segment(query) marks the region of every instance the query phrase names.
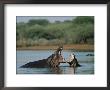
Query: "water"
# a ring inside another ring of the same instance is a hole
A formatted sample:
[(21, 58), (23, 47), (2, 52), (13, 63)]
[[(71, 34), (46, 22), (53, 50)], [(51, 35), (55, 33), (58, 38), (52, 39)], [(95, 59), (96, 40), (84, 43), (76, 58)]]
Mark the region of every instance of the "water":
[[(29, 62), (40, 60), (46, 58), (52, 54), (53, 53), (55, 52), (51, 50), (44, 50), (36, 51), (38, 50), (34, 51), (26, 50), (23, 51), (19, 51), (15, 52), (17, 53), (16, 69), (16, 73), (19, 74), (74, 74), (74, 70), (71, 66), (70, 68), (68, 63), (66, 63), (60, 64), (60, 67), (58, 68), (53, 69), (51, 68), (21, 68), (19, 67)], [(94, 74), (94, 56), (85, 56), (88, 54), (94, 54), (94, 52), (74, 52), (70, 50), (68, 51), (64, 51), (63, 49), (63, 56), (66, 60), (72, 52), (73, 53), (75, 54), (78, 61), (81, 66), (82, 67), (77, 67), (75, 70), (75, 74)]]

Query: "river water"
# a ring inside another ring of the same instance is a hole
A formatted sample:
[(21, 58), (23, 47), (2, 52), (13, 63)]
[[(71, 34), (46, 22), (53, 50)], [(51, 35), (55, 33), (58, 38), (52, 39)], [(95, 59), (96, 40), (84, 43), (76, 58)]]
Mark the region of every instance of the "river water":
[(74, 52), (70, 50), (66, 51), (68, 50), (63, 50), (63, 52), (62, 53), (64, 58), (67, 59), (71, 53), (74, 53), (75, 54), (78, 61), (81, 66), (82, 67), (79, 67), (75, 68), (75, 71), (74, 70), (71, 66), (70, 68), (68, 63), (66, 63), (60, 64), (60, 67), (56, 69), (48, 68), (21, 68), (19, 67), (29, 62), (40, 60), (46, 58), (52, 54), (53, 53), (55, 52), (51, 50), (35, 50), (37, 51), (33, 50), (35, 51), (29, 50), (17, 50), (16, 55), (17, 53), (16, 66), (16, 73), (19, 74), (74, 74), (74, 71), (76, 75), (77, 74), (80, 74), (78, 75), (85, 74), (94, 74), (94, 56), (85, 56), (88, 54), (94, 54), (94, 52)]

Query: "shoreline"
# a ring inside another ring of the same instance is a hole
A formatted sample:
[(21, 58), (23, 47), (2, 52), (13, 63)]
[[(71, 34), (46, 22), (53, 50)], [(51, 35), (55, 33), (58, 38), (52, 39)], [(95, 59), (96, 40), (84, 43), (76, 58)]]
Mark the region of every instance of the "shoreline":
[[(72, 45), (63, 45), (63, 50), (68, 50), (81, 51), (94, 51), (94, 45), (86, 44), (76, 44)], [(46, 46), (37, 46), (23, 47), (17, 47), (16, 50), (56, 50), (58, 47), (58, 45), (50, 45)]]

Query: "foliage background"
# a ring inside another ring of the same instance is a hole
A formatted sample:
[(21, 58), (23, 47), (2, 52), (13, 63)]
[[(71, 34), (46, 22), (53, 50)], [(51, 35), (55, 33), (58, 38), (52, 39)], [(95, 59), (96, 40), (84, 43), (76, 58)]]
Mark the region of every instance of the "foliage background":
[(16, 22), (16, 33), (17, 47), (26, 47), (31, 46), (48, 45), (57, 45), (61, 44), (65, 45), (80, 44), (94, 44), (94, 16), (77, 16), (75, 19), (71, 20), (60, 21), (50, 22), (49, 20), (45, 19), (32, 19), (27, 22)]

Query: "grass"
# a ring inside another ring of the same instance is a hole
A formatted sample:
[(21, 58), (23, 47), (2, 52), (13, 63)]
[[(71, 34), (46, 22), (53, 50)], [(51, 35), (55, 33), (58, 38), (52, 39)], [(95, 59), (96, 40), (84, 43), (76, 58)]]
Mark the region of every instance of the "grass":
[[(69, 50), (82, 51), (94, 51), (94, 45), (86, 44), (76, 44), (72, 45), (63, 45), (63, 50)], [(52, 46), (48, 45), (50, 46), (37, 46), (23, 47), (17, 47), (17, 50), (54, 50), (58, 48), (58, 46), (50, 45)]]

